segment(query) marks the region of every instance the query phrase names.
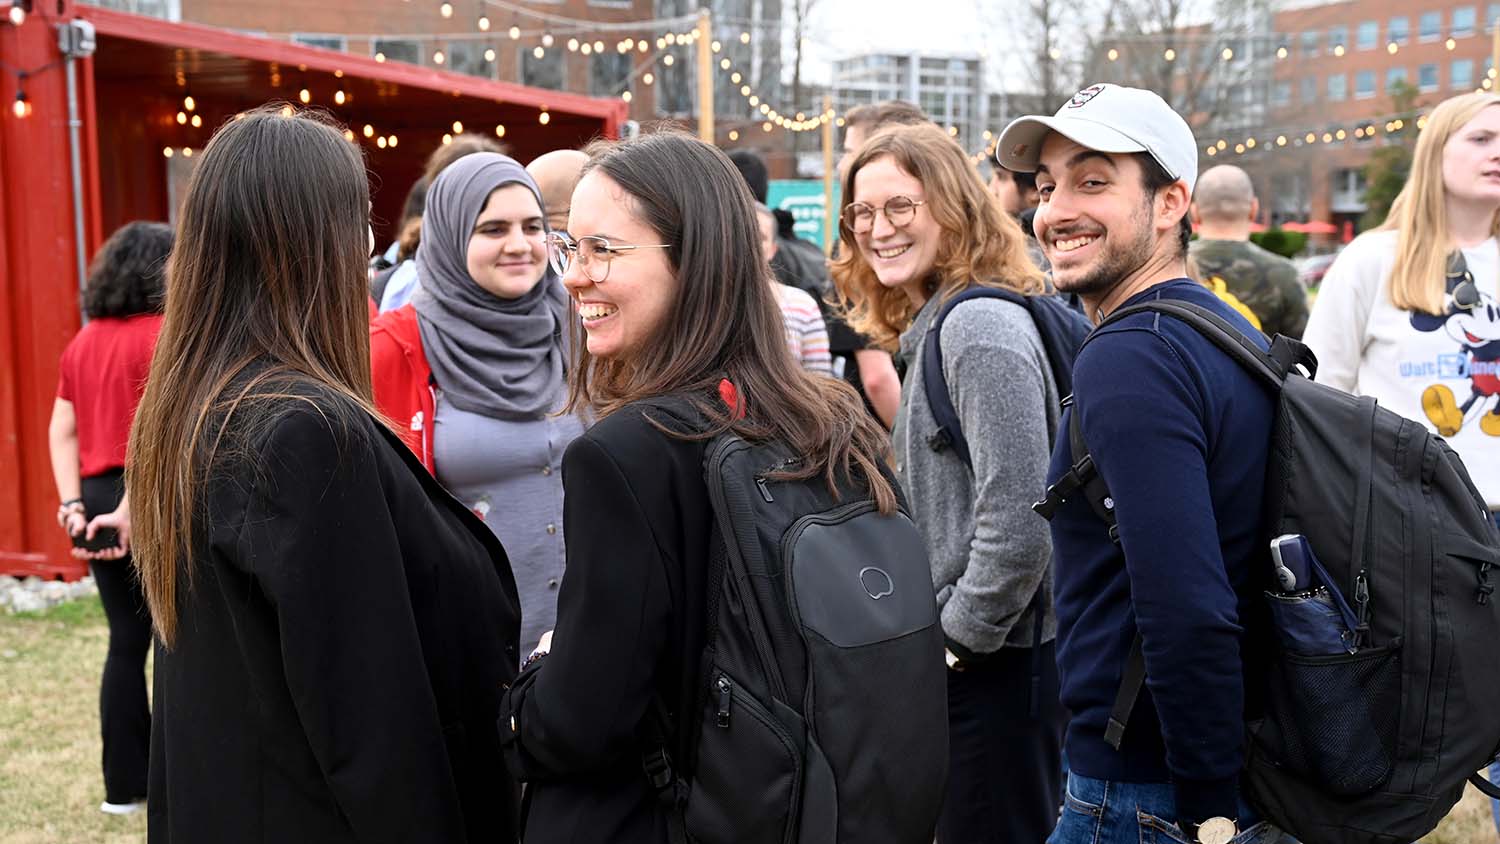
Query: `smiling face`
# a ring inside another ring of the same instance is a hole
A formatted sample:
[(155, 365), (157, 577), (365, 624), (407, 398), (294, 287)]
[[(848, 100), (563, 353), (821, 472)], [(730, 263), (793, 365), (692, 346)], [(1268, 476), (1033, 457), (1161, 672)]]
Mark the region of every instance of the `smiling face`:
[(1500, 205), (1500, 107), (1490, 106), (1484, 108), (1472, 119), (1452, 134), (1444, 145), (1442, 155), (1442, 171), (1445, 190), (1451, 197), (1470, 203)]
[(1486, 293), (1481, 293), (1479, 306), (1468, 310), (1460, 310), (1448, 317), (1444, 324), (1444, 328), (1451, 338), (1468, 348), (1477, 348), (1500, 341), (1500, 308), (1493, 297)]
[(877, 210), (870, 231), (855, 234), (855, 240), (862, 257), (870, 266), (881, 286), (901, 289), (916, 301), (925, 301), (925, 287), (937, 263), (942, 233), (941, 225), (933, 218), (930, 204), (917, 206), (910, 222), (898, 227), (891, 223), (883, 209), (892, 197), (903, 196), (920, 203), (926, 201), (926, 194), (920, 181), (900, 168), (893, 156), (883, 155), (866, 162), (854, 176), (852, 201), (864, 203)]
[[(678, 293), (678, 281), (664, 248), (644, 248), (618, 252), (610, 257), (607, 277), (602, 266), (590, 266), (590, 271), (606, 280), (596, 283), (583, 271), (582, 262), (575, 257), (563, 280), (581, 315), (589, 353), (598, 358), (627, 359), (636, 354), (650, 341), (666, 318)], [(602, 237), (617, 245), (661, 244), (666, 241), (638, 217), (635, 200), (604, 172), (596, 170), (584, 176), (573, 193), (567, 231), (574, 237)]]
[(1088, 149), (1058, 133), (1051, 133), (1042, 145), (1036, 179), (1041, 202), (1033, 222), (1035, 235), (1051, 265), (1054, 285), (1063, 292), (1099, 298), (1150, 260), (1156, 243), (1152, 218), (1153, 199), (1145, 188), (1140, 163), (1129, 154), (1107, 154)]
[(530, 291), (543, 276), (546, 269), (545, 234), (541, 209), (534, 195), (525, 185), (511, 184), (498, 188), (491, 193), (475, 224), (467, 249), (466, 262), (469, 275), (480, 287), (498, 298), (515, 299)]

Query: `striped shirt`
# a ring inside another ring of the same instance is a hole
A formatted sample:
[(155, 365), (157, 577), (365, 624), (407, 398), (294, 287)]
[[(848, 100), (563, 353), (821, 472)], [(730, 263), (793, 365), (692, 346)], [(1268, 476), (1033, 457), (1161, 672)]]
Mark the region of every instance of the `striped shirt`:
[(827, 329), (821, 311), (812, 296), (800, 289), (779, 283), (773, 283), (773, 289), (782, 314), (787, 345), (793, 357), (808, 371), (829, 375), (833, 373)]

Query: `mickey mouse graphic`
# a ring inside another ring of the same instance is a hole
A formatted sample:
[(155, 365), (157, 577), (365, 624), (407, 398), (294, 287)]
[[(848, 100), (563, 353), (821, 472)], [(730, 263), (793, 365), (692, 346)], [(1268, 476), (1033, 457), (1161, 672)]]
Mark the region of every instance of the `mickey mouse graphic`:
[(1500, 402), (1491, 403), (1489, 399), (1500, 394), (1500, 309), (1494, 297), (1479, 291), (1459, 252), (1447, 271), (1448, 310), (1445, 314), (1437, 316), (1418, 311), (1410, 316), (1413, 327), (1424, 332), (1443, 330), (1458, 343), (1463, 354), (1467, 356), (1467, 372), (1471, 386), (1471, 393), (1462, 404), (1458, 403), (1452, 389), (1445, 384), (1433, 384), (1422, 392), (1422, 408), (1441, 436), (1452, 437), (1477, 415), (1481, 432), (1493, 437), (1500, 437)]

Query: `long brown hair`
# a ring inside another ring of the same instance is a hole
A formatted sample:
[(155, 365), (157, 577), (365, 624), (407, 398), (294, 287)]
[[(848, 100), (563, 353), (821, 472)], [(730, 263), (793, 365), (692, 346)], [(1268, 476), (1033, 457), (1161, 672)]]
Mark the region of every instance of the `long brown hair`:
[[(575, 361), (570, 373), (570, 410), (588, 408), (604, 416), (640, 399), (686, 393), (710, 422), (709, 434), (730, 430), (751, 441), (781, 441), (805, 459), (778, 478), (824, 477), (832, 490), (841, 477), (865, 484), (884, 513), (896, 508), (895, 492), (880, 468), (889, 455), (889, 439), (851, 387), (841, 381), (805, 372), (788, 353), (750, 191), (731, 161), (715, 147), (679, 132), (664, 132), (604, 147), (584, 169), (605, 174), (632, 198), (638, 218), (660, 237), (680, 286), (666, 316), (639, 352), (624, 360), (595, 358), (575, 333)], [(709, 398), (726, 377), (744, 397), (739, 412)]]
[[(1396, 229), (1397, 247), (1390, 277), (1389, 292), (1392, 304), (1399, 309), (1440, 315), (1445, 311), (1446, 259), (1455, 247), (1449, 228), (1442, 164), (1444, 149), (1450, 138), (1488, 106), (1500, 105), (1500, 96), (1486, 91), (1455, 96), (1439, 104), (1426, 118), (1426, 125), (1417, 137), (1410, 174), (1380, 229)], [(1491, 221), (1491, 234), (1500, 233), (1500, 212)]]
[[(1045, 291), (1044, 276), (1027, 255), (1024, 233), (987, 188), (971, 160), (953, 138), (933, 124), (894, 127), (880, 131), (862, 144), (844, 178), (842, 206), (847, 207), (853, 200), (855, 176), (866, 164), (889, 155), (901, 169), (922, 183), (926, 202), (917, 213), (930, 213), (943, 229), (929, 294), (944, 300), (972, 284), (1007, 288), (1027, 295)], [(841, 254), (831, 267), (844, 313), (851, 326), (892, 352), (916, 313), (909, 297), (902, 290), (883, 286), (859, 249), (853, 231), (840, 224)]]
[[(205, 150), (187, 189), (167, 276), (165, 317), (145, 390), (131, 433), (126, 477), (133, 522), (133, 554), (158, 637), (170, 648), (176, 639), (180, 576), (191, 582), (195, 518), (203, 514), (205, 488), (215, 465), (254, 458), (240, 447), (275, 421), (276, 411), (294, 401), (308, 402), (327, 417), (348, 423), (357, 411), (372, 411), (366, 280), (369, 190), (361, 154), (326, 117), (308, 111), (287, 116), (275, 105), (248, 112), (220, 128)], [(312, 402), (308, 389), (335, 402)]]

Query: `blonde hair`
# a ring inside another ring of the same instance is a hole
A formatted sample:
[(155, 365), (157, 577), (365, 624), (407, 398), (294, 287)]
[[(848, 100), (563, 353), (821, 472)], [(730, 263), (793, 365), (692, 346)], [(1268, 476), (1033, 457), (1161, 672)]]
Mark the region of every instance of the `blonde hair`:
[[(928, 295), (946, 299), (972, 284), (1010, 289), (1028, 295), (1045, 291), (1045, 279), (1026, 251), (1024, 233), (988, 189), (974, 165), (955, 140), (934, 124), (899, 126), (879, 131), (861, 146), (843, 181), (843, 208), (852, 203), (855, 177), (870, 162), (889, 155), (899, 168), (921, 182), (926, 198), (918, 213), (930, 213), (942, 229)], [(831, 268), (842, 310), (850, 325), (882, 348), (893, 351), (917, 310), (904, 291), (883, 286), (857, 246), (854, 233), (840, 224), (841, 253)]]
[[(1418, 136), (1409, 177), (1395, 200), (1381, 229), (1397, 231), (1396, 255), (1390, 278), (1390, 300), (1399, 309), (1439, 315), (1443, 313), (1446, 288), (1446, 259), (1453, 248), (1447, 216), (1443, 175), (1443, 152), (1450, 138), (1485, 108), (1500, 104), (1500, 95), (1489, 93), (1470, 93), (1451, 98), (1439, 104), (1426, 118), (1426, 126)], [(1491, 234), (1500, 233), (1500, 213), (1491, 222)]]

